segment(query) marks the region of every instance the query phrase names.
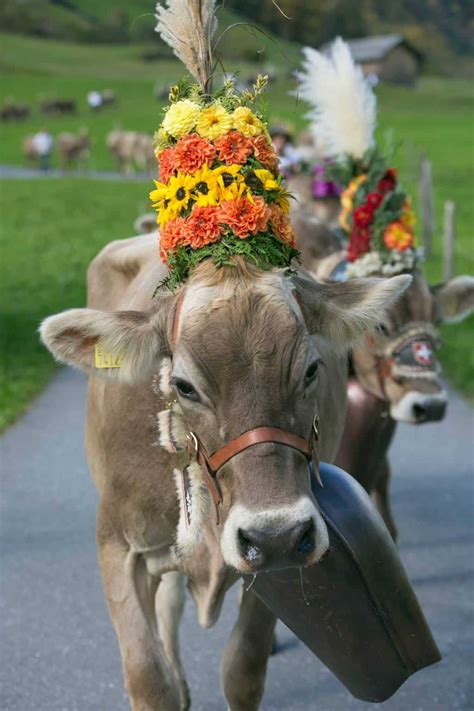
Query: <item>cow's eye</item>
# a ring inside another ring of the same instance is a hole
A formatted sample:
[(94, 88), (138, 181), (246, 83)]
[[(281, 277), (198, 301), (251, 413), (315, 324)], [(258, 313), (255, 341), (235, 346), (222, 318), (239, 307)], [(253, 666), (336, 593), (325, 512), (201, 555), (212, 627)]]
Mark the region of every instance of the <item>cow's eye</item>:
[(305, 384), (309, 384), (313, 381), (314, 381), (318, 373), (319, 367), (319, 362), (317, 361), (313, 361), (315, 362), (311, 363), (307, 370), (305, 374)]
[(173, 379), (173, 383), (179, 395), (190, 400), (199, 401), (199, 396), (197, 392), (193, 386), (188, 382), (184, 380), (177, 378), (178, 379)]

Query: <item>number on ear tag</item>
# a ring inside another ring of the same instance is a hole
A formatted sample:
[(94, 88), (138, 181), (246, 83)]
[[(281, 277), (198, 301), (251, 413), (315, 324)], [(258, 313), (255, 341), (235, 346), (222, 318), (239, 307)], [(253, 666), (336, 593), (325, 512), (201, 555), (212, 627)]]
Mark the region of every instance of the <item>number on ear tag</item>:
[(95, 347), (95, 368), (99, 369), (108, 368), (118, 368), (122, 367), (123, 362), (124, 358), (121, 354), (110, 353), (104, 352), (101, 346), (96, 344)]

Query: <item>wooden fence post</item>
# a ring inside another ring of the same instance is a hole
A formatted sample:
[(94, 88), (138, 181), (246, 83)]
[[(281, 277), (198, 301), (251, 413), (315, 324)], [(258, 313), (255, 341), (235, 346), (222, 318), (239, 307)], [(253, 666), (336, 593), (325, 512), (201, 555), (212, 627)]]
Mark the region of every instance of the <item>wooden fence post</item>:
[(444, 222), (443, 245), (443, 278), (445, 282), (452, 278), (454, 275), (454, 257), (455, 235), (455, 203), (452, 201), (446, 201), (444, 207)]
[(431, 241), (435, 226), (434, 221), (434, 211), (432, 181), (432, 166), (431, 161), (426, 158), (422, 158), (420, 166), (420, 197), (422, 224), (422, 240), (425, 256), (428, 257), (431, 255), (432, 249)]

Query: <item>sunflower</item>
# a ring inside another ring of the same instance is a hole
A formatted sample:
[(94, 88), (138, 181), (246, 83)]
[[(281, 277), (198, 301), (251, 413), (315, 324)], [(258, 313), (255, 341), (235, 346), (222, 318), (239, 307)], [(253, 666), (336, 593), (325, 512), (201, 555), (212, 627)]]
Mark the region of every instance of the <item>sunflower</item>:
[(149, 197), (154, 208), (161, 209), (165, 201), (168, 197), (168, 185), (165, 184), (154, 179), (155, 186), (157, 188), (149, 193)]
[(228, 133), (232, 127), (232, 118), (221, 104), (215, 103), (203, 109), (200, 113), (196, 123), (196, 128), (199, 135), (212, 141), (221, 137)]
[(258, 169), (253, 171), (262, 184), (265, 190), (270, 191), (279, 189), (280, 185), (269, 170), (265, 169)]
[(177, 216), (183, 208), (187, 207), (192, 197), (196, 182), (194, 176), (178, 173), (177, 176), (171, 177), (168, 186), (167, 200), (169, 200), (168, 208), (171, 214)]
[(194, 198), (198, 207), (214, 206), (218, 204), (220, 196), (219, 187), (217, 176), (215, 171), (211, 170), (207, 165), (203, 165), (193, 176), (195, 184), (194, 193)]
[(214, 169), (213, 172), (216, 177), (219, 193), (220, 201), (223, 201), (236, 199), (242, 195), (248, 189), (244, 181), (244, 177), (241, 171), (241, 166), (237, 164), (233, 164), (229, 166), (224, 165)]

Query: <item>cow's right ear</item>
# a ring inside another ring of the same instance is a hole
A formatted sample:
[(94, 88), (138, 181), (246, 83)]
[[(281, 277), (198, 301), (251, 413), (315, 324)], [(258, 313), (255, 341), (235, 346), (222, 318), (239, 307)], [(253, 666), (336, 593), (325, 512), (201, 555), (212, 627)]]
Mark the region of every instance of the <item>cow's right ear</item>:
[[(41, 339), (58, 361), (78, 368), (91, 375), (97, 375), (128, 383), (133, 383), (145, 380), (155, 372), (159, 366), (159, 360), (170, 352), (169, 339), (170, 328), (169, 322), (172, 315), (175, 300), (172, 296), (161, 299), (159, 308), (150, 312), (130, 311), (106, 312), (87, 308), (69, 310), (45, 319), (40, 326)], [(120, 363), (120, 367), (106, 367), (111, 358), (113, 363)]]

